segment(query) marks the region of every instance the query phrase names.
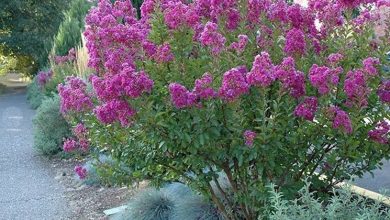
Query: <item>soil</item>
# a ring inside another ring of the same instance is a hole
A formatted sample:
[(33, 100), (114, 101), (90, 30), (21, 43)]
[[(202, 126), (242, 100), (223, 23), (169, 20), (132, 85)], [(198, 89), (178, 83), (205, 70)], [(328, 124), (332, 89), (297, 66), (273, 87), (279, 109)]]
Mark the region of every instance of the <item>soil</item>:
[(86, 185), (81, 183), (80, 179), (77, 179), (73, 170), (75, 166), (84, 162), (74, 159), (63, 159), (55, 158), (50, 160), (54, 171), (56, 174), (55, 179), (61, 183), (65, 188), (65, 198), (68, 200), (71, 211), (71, 215), (69, 219), (86, 220), (86, 219), (103, 220), (108, 219), (103, 212), (105, 210), (126, 204), (133, 193), (132, 190), (126, 187), (91, 186)]

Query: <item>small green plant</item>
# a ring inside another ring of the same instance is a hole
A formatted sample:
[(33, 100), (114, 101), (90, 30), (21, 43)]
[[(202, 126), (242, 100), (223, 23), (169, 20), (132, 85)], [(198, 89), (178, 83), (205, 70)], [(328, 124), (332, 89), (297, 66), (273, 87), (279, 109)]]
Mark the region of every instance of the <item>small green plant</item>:
[(112, 159), (112, 157), (104, 154), (99, 154), (99, 155), (90, 159), (82, 166), (86, 171), (86, 175), (84, 179), (80, 179), (84, 184), (89, 185), (120, 185), (124, 182), (129, 181), (128, 179), (131, 174), (131, 170), (123, 165)]
[[(323, 220), (346, 219), (373, 220), (371, 219), (380, 220), (390, 220), (390, 210), (383, 207), (379, 202), (375, 202), (354, 194), (350, 190), (349, 188), (334, 190), (330, 199), (323, 201), (316, 199), (315, 192), (310, 192), (310, 184), (307, 183), (299, 192), (300, 196), (294, 200), (288, 200), (284, 199), (282, 193), (275, 190), (275, 186), (271, 186), (270, 211), (266, 217), (267, 219), (274, 220), (304, 220), (319, 219)], [(259, 219), (264, 219), (264, 216), (260, 216)]]
[(27, 86), (27, 99), (30, 105), (33, 109), (37, 109), (41, 104), (44, 97), (44, 96), (37, 82), (37, 78), (35, 76), (31, 83)]
[(68, 124), (60, 113), (60, 108), (59, 99), (58, 95), (55, 95), (51, 98), (45, 98), (40, 106), (37, 110), (37, 114), (33, 120), (34, 128), (34, 146), (36, 150), (46, 156), (53, 155), (57, 153), (61, 150), (62, 143), (64, 138), (69, 137), (71, 134), (70, 128)]

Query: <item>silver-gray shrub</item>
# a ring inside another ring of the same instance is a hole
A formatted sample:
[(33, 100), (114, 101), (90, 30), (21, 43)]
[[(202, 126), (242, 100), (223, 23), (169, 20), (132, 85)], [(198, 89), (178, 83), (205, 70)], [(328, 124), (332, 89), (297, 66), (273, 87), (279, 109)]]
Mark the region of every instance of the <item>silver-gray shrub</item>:
[(33, 120), (34, 130), (34, 146), (37, 151), (44, 155), (48, 156), (53, 155), (61, 151), (62, 145), (64, 138), (70, 137), (72, 135), (71, 132), (70, 127), (63, 117), (60, 112), (60, 101), (58, 95), (54, 94), (53, 97), (48, 97), (43, 100), (37, 111), (36, 115)]
[(350, 188), (338, 189), (333, 191), (333, 195), (328, 199), (324, 201), (317, 199), (314, 195), (315, 192), (310, 192), (310, 185), (306, 184), (299, 192), (300, 196), (294, 200), (288, 200), (284, 199), (282, 193), (276, 191), (274, 186), (271, 187), (271, 191), (270, 206), (268, 211), (264, 216), (260, 216), (259, 219), (282, 220), (334, 220), (338, 219), (343, 220), (390, 220), (390, 210), (388, 207), (384, 207), (380, 202), (367, 199), (351, 192)]

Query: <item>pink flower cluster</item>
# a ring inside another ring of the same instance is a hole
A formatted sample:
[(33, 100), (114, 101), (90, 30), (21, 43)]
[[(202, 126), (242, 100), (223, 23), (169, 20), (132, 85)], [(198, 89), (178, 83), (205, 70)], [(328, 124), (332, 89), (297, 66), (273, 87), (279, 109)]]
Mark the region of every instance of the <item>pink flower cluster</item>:
[(178, 83), (172, 83), (169, 85), (169, 89), (171, 100), (175, 107), (179, 109), (187, 107), (197, 106), (201, 106), (200, 103), (201, 100), (206, 100), (217, 97), (217, 94), (211, 86), (213, 79), (211, 74), (205, 73), (201, 78), (196, 80), (194, 88), (192, 91), (187, 90), (184, 86)]
[(85, 179), (87, 176), (87, 172), (86, 168), (83, 167), (79, 165), (75, 166), (74, 170), (76, 174), (77, 174), (80, 179)]
[(233, 42), (230, 46), (231, 49), (236, 50), (239, 54), (243, 52), (244, 51), (246, 46), (247, 46), (249, 39), (247, 35), (239, 35), (238, 38), (238, 42)]
[(381, 101), (385, 103), (390, 104), (390, 80), (386, 80), (382, 82), (382, 83), (379, 87), (377, 93)]
[(55, 64), (59, 65), (65, 63), (74, 61), (76, 58), (76, 52), (74, 48), (71, 48), (68, 53), (68, 55), (62, 56), (55, 56), (54, 59)]
[(246, 74), (247, 70), (245, 67), (241, 66), (233, 68), (232, 69), (224, 73), (222, 83), (222, 85), (219, 90), (219, 96), (224, 100), (229, 102), (233, 101), (242, 95), (249, 92), (250, 85), (247, 82), (245, 74)]
[(74, 128), (73, 130), (73, 134), (78, 138), (78, 144), (82, 151), (87, 152), (89, 148), (88, 131), (86, 127), (82, 123), (78, 123)]
[(42, 88), (48, 83), (46, 82), (49, 82), (53, 76), (53, 71), (51, 70), (47, 70), (49, 71), (40, 71), (37, 75), (37, 81), (38, 85)]
[(262, 87), (267, 87), (271, 85), (271, 84), (275, 79), (274, 70), (274, 66), (268, 53), (264, 52), (260, 53), (262, 54), (256, 56), (251, 70), (247, 75), (247, 81), (250, 85), (254, 85)]
[(285, 45), (284, 50), (287, 55), (294, 56), (299, 56), (304, 54), (306, 50), (306, 44), (305, 35), (303, 31), (297, 28), (292, 28), (291, 30), (287, 32), (286, 37), (286, 41)]
[(343, 71), (342, 67), (338, 67), (334, 69), (324, 66), (319, 66), (315, 63), (311, 68), (309, 72), (309, 79), (313, 87), (317, 88), (320, 94), (324, 95), (330, 92), (330, 88), (337, 86), (337, 85), (339, 81), (339, 76)]
[(157, 48), (155, 53), (154, 54), (154, 58), (156, 62), (160, 63), (164, 63), (172, 61), (174, 58), (174, 56), (171, 51), (170, 46), (171, 45), (167, 44), (168, 43), (162, 45)]
[(367, 87), (366, 80), (365, 76), (363, 71), (358, 69), (359, 70), (349, 71), (347, 74), (346, 81), (345, 79), (344, 86), (344, 90), (348, 98), (346, 104), (348, 106), (364, 107), (368, 105), (367, 96), (369, 93), (369, 88)]
[(87, 41), (86, 47), (88, 48), (89, 58), (89, 66), (95, 69), (97, 73), (109, 73), (113, 74), (122, 70), (122, 63), (132, 64), (135, 58), (140, 57), (140, 45), (148, 38), (147, 36), (149, 27), (145, 20), (138, 21), (136, 17), (136, 11), (132, 6), (130, 1), (117, 1), (113, 4), (107, 0), (100, 0), (98, 6), (91, 9), (86, 18), (86, 28), (84, 35)]
[(73, 139), (66, 139), (63, 144), (63, 148), (64, 152), (71, 152), (77, 149), (77, 141)]
[(181, 26), (186, 25), (190, 27), (195, 27), (200, 22), (200, 18), (198, 14), (196, 12), (194, 6), (194, 4), (187, 5), (180, 1), (168, 1), (164, 6), (165, 8), (164, 12), (164, 16), (165, 22), (170, 29), (176, 29), (180, 27)]
[(104, 77), (100, 78), (96, 76), (92, 76), (90, 79), (95, 92), (99, 100), (104, 101), (108, 101), (114, 99), (119, 99), (125, 97), (138, 98), (144, 93), (150, 93), (153, 87), (154, 83), (145, 72), (135, 72), (132, 67), (126, 68), (118, 74), (112, 76), (110, 75), (105, 75)]
[(131, 107), (127, 101), (123, 100), (111, 100), (101, 105), (96, 107), (94, 110), (94, 112), (96, 116), (99, 121), (105, 124), (110, 124), (119, 121), (123, 127), (126, 127), (130, 125), (132, 121), (131, 119), (136, 113), (136, 111)]
[(327, 59), (327, 61), (331, 64), (329, 65), (334, 66), (338, 64), (344, 57), (342, 54), (338, 53), (333, 53), (329, 55)]
[(215, 23), (208, 21), (210, 22), (207, 22), (204, 28), (204, 29), (200, 35), (199, 39), (202, 44), (202, 45), (210, 47), (213, 54), (217, 55), (218, 54), (224, 49), (224, 47), (226, 40), (223, 36), (222, 34), (218, 33), (218, 25)]
[(378, 74), (377, 67), (378, 65), (379, 67), (380, 62), (378, 58), (369, 57), (364, 60), (363, 61), (363, 69), (365, 72), (367, 74), (371, 76), (376, 76)]
[(369, 138), (378, 143), (383, 144), (388, 144), (389, 142), (388, 136), (390, 129), (390, 123), (384, 120), (382, 121), (377, 123), (377, 124), (374, 129), (369, 131), (368, 134)]
[(318, 107), (318, 101), (316, 97), (306, 97), (302, 103), (301, 103), (295, 108), (294, 113), (296, 116), (301, 117), (309, 121), (313, 121), (314, 117)]
[(75, 138), (70, 138), (65, 140), (63, 146), (63, 150), (66, 152), (71, 152), (79, 149), (84, 152), (87, 152), (89, 148), (88, 132), (85, 126), (81, 123), (78, 123), (73, 129), (73, 133), (78, 140), (73, 139)]
[(135, 114), (136, 112), (124, 98), (130, 98), (134, 99), (138, 98), (145, 93), (150, 93), (153, 87), (154, 83), (144, 71), (136, 72), (132, 66), (124, 65), (123, 69), (120, 73), (113, 75), (108, 74), (101, 78), (96, 76), (91, 77), (91, 82), (98, 99), (103, 103), (94, 109), (94, 112), (99, 120), (103, 123), (107, 124), (119, 121), (123, 127), (127, 126), (131, 124), (131, 119)]
[(283, 59), (283, 61), (279, 65), (275, 66), (275, 73), (276, 77), (280, 80), (284, 89), (287, 90), (292, 97), (297, 98), (304, 96), (306, 92), (305, 85), (305, 77), (304, 73), (295, 69), (295, 62), (293, 58), (291, 57), (287, 57)]
[(86, 83), (79, 78), (75, 77), (68, 77), (65, 83), (65, 85), (61, 84), (58, 85), (58, 90), (60, 98), (60, 108), (62, 113), (77, 112), (87, 111), (93, 109), (93, 103), (91, 98), (86, 90)]
[(197, 103), (197, 99), (195, 94), (194, 93), (189, 91), (182, 85), (178, 83), (170, 83), (169, 86), (169, 90), (171, 98), (171, 100), (176, 108), (181, 109), (181, 108), (190, 107)]
[(244, 136), (245, 144), (246, 145), (250, 147), (252, 147), (253, 146), (254, 140), (256, 137), (257, 136), (256, 132), (255, 132), (251, 130), (246, 130), (243, 135)]
[(333, 106), (329, 108), (330, 118), (333, 122), (333, 125), (332, 125), (334, 129), (340, 129), (344, 132), (348, 134), (352, 133), (353, 129), (352, 127), (352, 123), (349, 117), (348, 113), (342, 110), (339, 107)]

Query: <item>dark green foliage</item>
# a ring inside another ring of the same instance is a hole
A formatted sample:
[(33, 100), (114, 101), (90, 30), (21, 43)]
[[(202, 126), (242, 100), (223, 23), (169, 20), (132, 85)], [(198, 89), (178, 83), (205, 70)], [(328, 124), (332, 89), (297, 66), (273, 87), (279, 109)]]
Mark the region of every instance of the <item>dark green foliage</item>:
[(142, 6), (143, 0), (131, 0), (132, 2), (133, 7), (137, 10), (137, 14), (140, 19), (141, 14), (140, 7)]
[(86, 14), (93, 4), (85, 0), (73, 0), (68, 11), (66, 11), (64, 20), (61, 24), (59, 28), (58, 32), (54, 39), (53, 47), (53, 51), (54, 55), (67, 55), (68, 51), (72, 48), (78, 46), (81, 42), (81, 33), (83, 32), (85, 23), (84, 21)]
[(33, 109), (37, 109), (41, 104), (44, 97), (44, 95), (42, 91), (37, 82), (36, 77), (32, 80), (32, 81), (27, 87), (27, 99), (29, 103)]
[(65, 0), (2, 0), (0, 3), (0, 45), (4, 45), (7, 49), (8, 53), (7, 55), (12, 54), (19, 56), (21, 55), (30, 57), (34, 61), (30, 64), (41, 67), (44, 66), (47, 61), (48, 53), (52, 45), (52, 39), (54, 34), (57, 33), (58, 27), (63, 18), (63, 11), (68, 7), (69, 1)]
[(62, 145), (64, 138), (71, 136), (70, 128), (68, 124), (63, 117), (60, 112), (60, 101), (58, 95), (54, 95), (54, 97), (50, 98), (45, 98), (40, 106), (37, 110), (37, 114), (33, 120), (34, 128), (34, 146), (36, 150), (44, 155), (48, 156), (53, 155), (61, 151)]

